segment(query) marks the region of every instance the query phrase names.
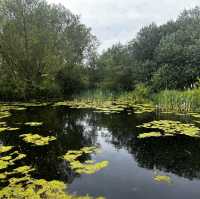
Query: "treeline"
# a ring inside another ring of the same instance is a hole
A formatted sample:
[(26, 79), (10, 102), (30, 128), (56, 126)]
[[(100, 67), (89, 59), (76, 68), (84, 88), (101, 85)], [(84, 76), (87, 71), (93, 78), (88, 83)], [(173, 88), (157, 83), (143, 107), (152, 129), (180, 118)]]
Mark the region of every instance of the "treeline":
[(186, 10), (180, 14), (176, 21), (170, 21), (163, 25), (159, 26), (152, 24), (141, 29), (136, 38), (132, 40), (125, 45), (119, 44), (114, 45), (99, 55), (97, 53), (98, 42), (95, 36), (91, 34), (91, 30), (80, 22), (79, 16), (73, 14), (61, 5), (50, 5), (44, 0), (4, 0), (0, 2), (0, 100), (22, 99), (68, 97), (86, 90), (99, 89), (120, 92), (134, 90), (139, 85), (143, 85), (149, 88), (152, 92), (156, 92), (166, 89), (182, 89), (189, 88), (195, 85), (200, 75), (200, 8), (197, 7), (191, 10)]
[(170, 21), (163, 25), (159, 26), (153, 23), (150, 25), (141, 29), (137, 35), (137, 37), (125, 45), (117, 44), (105, 51), (98, 60), (96, 74), (99, 80), (99, 85), (105, 88), (117, 90), (131, 90), (137, 87), (138, 84), (143, 84), (150, 87), (152, 91), (157, 92), (164, 89), (182, 89), (194, 87), (200, 76), (200, 8), (197, 7), (191, 10), (186, 10), (180, 14), (176, 21)]

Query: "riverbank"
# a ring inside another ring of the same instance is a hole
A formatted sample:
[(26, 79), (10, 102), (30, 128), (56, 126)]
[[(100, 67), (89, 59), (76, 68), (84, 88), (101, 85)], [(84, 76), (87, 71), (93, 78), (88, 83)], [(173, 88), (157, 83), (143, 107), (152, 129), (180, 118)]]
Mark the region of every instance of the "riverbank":
[[(37, 100), (33, 100), (26, 102), (11, 102), (11, 105), (34, 106), (38, 106), (53, 105), (57, 106), (62, 105), (67, 105), (71, 107), (84, 108), (88, 108), (101, 109), (102, 111), (113, 110), (117, 111), (127, 107), (132, 107), (134, 108), (139, 105), (150, 108), (151, 110), (155, 108), (163, 112), (189, 113), (190, 112), (200, 112), (200, 89), (194, 89), (182, 91), (174, 90), (168, 90), (162, 91), (156, 94), (155, 93), (151, 93), (149, 88), (141, 86), (130, 92), (114, 93), (109, 91), (97, 90), (91, 90), (75, 96), (69, 99), (62, 99), (62, 98), (42, 100), (42, 101)], [(2, 102), (1, 104), (5, 103), (8, 104), (7, 102)]]

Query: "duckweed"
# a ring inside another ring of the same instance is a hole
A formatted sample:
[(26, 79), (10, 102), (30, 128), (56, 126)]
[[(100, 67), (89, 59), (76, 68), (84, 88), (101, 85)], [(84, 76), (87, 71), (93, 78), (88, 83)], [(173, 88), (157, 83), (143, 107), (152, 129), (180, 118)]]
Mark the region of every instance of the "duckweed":
[(102, 169), (108, 166), (108, 161), (103, 161), (96, 163), (92, 160), (86, 161), (83, 163), (82, 163), (77, 159), (84, 154), (88, 154), (95, 153), (97, 149), (96, 147), (85, 147), (77, 151), (69, 151), (65, 154), (63, 158), (69, 162), (71, 169), (73, 169), (76, 173), (83, 174), (93, 174)]
[(22, 137), (24, 141), (29, 142), (27, 143), (32, 143), (32, 144), (40, 146), (47, 145), (48, 145), (50, 141), (56, 140), (57, 139), (53, 136), (50, 136), (44, 137), (40, 135), (36, 134), (24, 134), (19, 136)]
[[(185, 124), (178, 121), (165, 120), (161, 120), (159, 121), (155, 121), (147, 123), (142, 124), (144, 125), (136, 126), (139, 127), (151, 129), (158, 129), (162, 131), (164, 136), (172, 136), (178, 134), (186, 135), (192, 137), (200, 137), (200, 129), (193, 124)], [(145, 135), (147, 138), (147, 134), (143, 135), (142, 134), (137, 137), (139, 138), (143, 138)], [(158, 135), (160, 134), (155, 134)]]

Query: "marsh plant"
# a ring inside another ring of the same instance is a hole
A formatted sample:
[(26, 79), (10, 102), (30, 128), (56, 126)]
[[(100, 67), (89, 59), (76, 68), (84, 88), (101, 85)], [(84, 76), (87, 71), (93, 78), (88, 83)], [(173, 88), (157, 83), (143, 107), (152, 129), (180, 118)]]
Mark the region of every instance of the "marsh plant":
[(154, 100), (155, 102), (162, 111), (167, 111), (182, 112), (186, 112), (196, 111), (196, 112), (200, 111), (200, 89), (198, 88), (196, 89), (192, 89), (184, 91), (170, 90), (166, 90), (161, 92), (155, 96)]

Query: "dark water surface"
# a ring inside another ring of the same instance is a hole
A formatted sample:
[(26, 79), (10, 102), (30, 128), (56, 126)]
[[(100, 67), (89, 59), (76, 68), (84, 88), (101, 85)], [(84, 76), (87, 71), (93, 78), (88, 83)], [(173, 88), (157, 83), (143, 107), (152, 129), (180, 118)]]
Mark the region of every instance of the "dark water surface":
[[(0, 141), (5, 145), (17, 146), (18, 150), (23, 153), (27, 154), (27, 158), (21, 160), (24, 164), (33, 166), (36, 170), (32, 176), (36, 178), (42, 178), (48, 180), (58, 180), (66, 182), (69, 186), (70, 192), (80, 195), (103, 196), (108, 199), (196, 199), (200, 198), (200, 139), (183, 136), (141, 139), (137, 139), (138, 133), (143, 133), (143, 130), (135, 127), (143, 123), (161, 119), (180, 120), (183, 122), (191, 122), (190, 118), (184, 117), (180, 118), (172, 115), (159, 115), (155, 113), (139, 114), (129, 114), (125, 112), (118, 114), (110, 114), (96, 113), (91, 110), (80, 110), (65, 108), (48, 107), (33, 107), (23, 111), (13, 111), (11, 117), (6, 120), (9, 126), (14, 127), (21, 127), (20, 132), (0, 133)], [(105, 160), (109, 160), (109, 166), (98, 172), (92, 175), (79, 175), (73, 172), (61, 157), (69, 150), (78, 150), (85, 146), (92, 146), (94, 145), (101, 148), (102, 153), (95, 155), (90, 155), (85, 159)], [(52, 135), (58, 138), (47, 146), (32, 146), (21, 139), (19, 135), (25, 133), (36, 133), (46, 136)], [(172, 183), (159, 183), (154, 180), (155, 175), (166, 175), (171, 177)], [(41, 121), (45, 124), (40, 127), (28, 127), (22, 124), (31, 121)]]

